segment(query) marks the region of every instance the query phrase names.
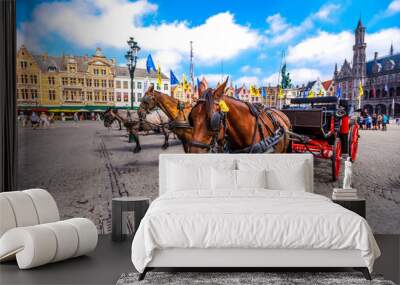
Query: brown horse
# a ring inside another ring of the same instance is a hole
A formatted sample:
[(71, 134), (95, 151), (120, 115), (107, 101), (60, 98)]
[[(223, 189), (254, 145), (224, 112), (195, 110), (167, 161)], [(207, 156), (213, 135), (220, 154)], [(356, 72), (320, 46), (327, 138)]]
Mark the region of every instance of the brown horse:
[(104, 114), (104, 126), (108, 128), (116, 121), (123, 124), (127, 131), (129, 136), (129, 142), (135, 142), (136, 144), (134, 151), (136, 153), (141, 151), (141, 146), (139, 138), (139, 131), (161, 131), (165, 138), (164, 143), (161, 148), (165, 149), (168, 148), (169, 131), (167, 127), (168, 123), (168, 118), (160, 111), (156, 112), (152, 112), (150, 120), (145, 120), (147, 121), (140, 120), (136, 113), (129, 111), (113, 109), (109, 108)]
[(184, 103), (172, 97), (155, 90), (153, 86), (150, 86), (146, 92), (139, 107), (138, 113), (141, 118), (143, 118), (151, 111), (158, 107), (167, 115), (170, 120), (170, 130), (181, 140), (185, 153), (189, 152), (189, 144), (191, 140), (192, 136), (192, 129), (189, 124), (187, 119), (191, 109), (191, 105), (187, 103)]
[(287, 152), (289, 145), (289, 139), (288, 132), (291, 127), (289, 119), (281, 112), (275, 109), (271, 109), (258, 106), (224, 95), (227, 80), (215, 89), (207, 89), (202, 97), (193, 108), (189, 116), (189, 120), (193, 128), (193, 134), (190, 148), (190, 152), (197, 153), (212, 151), (213, 152), (250, 153), (276, 152), (280, 153)]

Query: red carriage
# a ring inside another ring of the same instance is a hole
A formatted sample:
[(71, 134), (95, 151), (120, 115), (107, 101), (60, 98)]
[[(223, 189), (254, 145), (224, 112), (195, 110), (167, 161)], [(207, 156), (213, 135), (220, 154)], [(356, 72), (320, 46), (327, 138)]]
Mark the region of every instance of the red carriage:
[(330, 159), (332, 163), (332, 177), (334, 181), (339, 177), (342, 155), (347, 154), (354, 162), (357, 156), (359, 134), (358, 133), (358, 126), (354, 119), (350, 117), (351, 107), (349, 101), (332, 96), (327, 97), (303, 98), (295, 98), (291, 100), (291, 105), (282, 110), (288, 117), (292, 124), (293, 132), (299, 135), (294, 137), (291, 144), (291, 148), (292, 152), (300, 153), (309, 152), (316, 157), (324, 159)]

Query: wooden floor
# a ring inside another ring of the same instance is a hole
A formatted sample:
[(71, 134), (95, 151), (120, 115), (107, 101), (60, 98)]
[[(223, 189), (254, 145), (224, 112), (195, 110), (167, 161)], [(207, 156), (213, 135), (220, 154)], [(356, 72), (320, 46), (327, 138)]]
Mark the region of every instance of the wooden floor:
[[(28, 270), (19, 270), (15, 262), (9, 262), (0, 265), (0, 285), (27, 284), (111, 284), (115, 284), (122, 273), (135, 271), (130, 259), (131, 245), (131, 241), (116, 243), (111, 241), (111, 236), (99, 236), (99, 242), (95, 251), (88, 255)], [(374, 271), (376, 273), (383, 274), (385, 278), (393, 281), (399, 285), (400, 279), (400, 236), (396, 235), (375, 235), (376, 239), (382, 252), (382, 256), (376, 261)]]

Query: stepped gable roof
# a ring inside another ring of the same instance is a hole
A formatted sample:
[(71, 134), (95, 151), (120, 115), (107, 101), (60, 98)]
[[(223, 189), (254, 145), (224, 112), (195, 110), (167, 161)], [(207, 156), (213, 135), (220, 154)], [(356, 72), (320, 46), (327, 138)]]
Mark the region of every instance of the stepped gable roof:
[(374, 74), (374, 65), (378, 64), (382, 68), (377, 72), (400, 72), (400, 53), (396, 53), (398, 54), (394, 54), (385, 56), (375, 59), (366, 62), (366, 72), (367, 76), (370, 76)]
[(333, 80), (327, 80), (323, 82), (322, 81), (322, 85), (325, 90), (328, 90), (331, 85)]
[(313, 81), (309, 81), (305, 87), (305, 89), (303, 90), (307, 91), (311, 89), (312, 89), (312, 88), (315, 84), (317, 81), (315, 80)]

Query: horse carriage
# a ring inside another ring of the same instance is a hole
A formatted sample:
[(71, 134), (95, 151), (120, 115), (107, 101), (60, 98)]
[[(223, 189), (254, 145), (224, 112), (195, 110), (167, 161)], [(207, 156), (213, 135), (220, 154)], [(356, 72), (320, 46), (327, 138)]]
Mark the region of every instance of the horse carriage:
[(292, 124), (292, 131), (300, 136), (294, 136), (291, 145), (291, 151), (298, 153), (310, 152), (316, 157), (324, 159), (330, 159), (332, 163), (332, 177), (334, 181), (339, 177), (342, 155), (346, 154), (350, 157), (352, 161), (356, 161), (358, 146), (358, 124), (351, 117), (351, 111), (352, 107), (348, 100), (344, 99), (340, 99), (334, 96), (326, 97), (304, 98), (297, 98), (291, 99), (291, 105), (284, 108), (282, 110), (290, 120)]

